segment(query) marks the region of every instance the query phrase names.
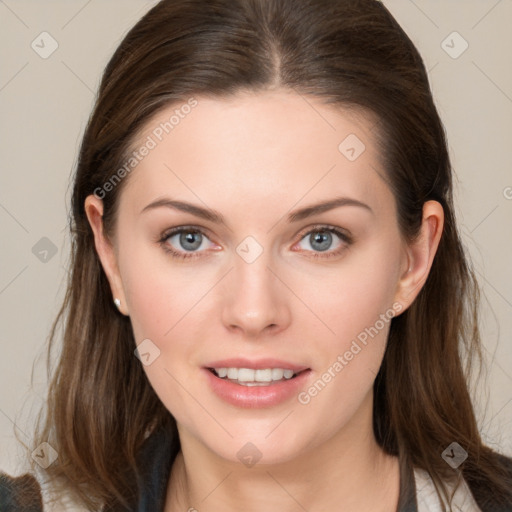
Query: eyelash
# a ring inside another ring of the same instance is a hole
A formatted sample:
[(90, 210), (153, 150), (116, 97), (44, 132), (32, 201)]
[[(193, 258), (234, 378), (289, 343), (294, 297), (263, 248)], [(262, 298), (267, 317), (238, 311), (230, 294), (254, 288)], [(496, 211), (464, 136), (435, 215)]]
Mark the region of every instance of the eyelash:
[[(306, 251), (312, 253), (311, 257), (315, 259), (321, 258), (324, 259), (337, 256), (344, 250), (353, 243), (353, 239), (345, 232), (333, 226), (325, 225), (315, 225), (305, 232), (300, 234), (299, 242), (311, 233), (322, 232), (326, 232), (335, 233), (345, 245), (345, 247), (341, 247), (333, 251), (326, 252), (312, 251)], [(180, 226), (182, 227), (173, 228), (164, 232), (157, 241), (162, 246), (163, 250), (175, 258), (182, 259), (190, 259), (201, 256), (202, 252), (197, 251), (193, 252), (180, 252), (173, 249), (166, 243), (168, 239), (174, 235), (182, 233), (198, 233), (208, 238), (206, 234), (199, 228), (192, 226)]]

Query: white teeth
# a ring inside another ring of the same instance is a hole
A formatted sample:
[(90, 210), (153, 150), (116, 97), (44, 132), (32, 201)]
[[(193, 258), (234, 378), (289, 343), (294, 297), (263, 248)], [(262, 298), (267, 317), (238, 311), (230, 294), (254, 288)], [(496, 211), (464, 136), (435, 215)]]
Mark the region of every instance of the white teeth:
[[(256, 370), (252, 369), (241, 368), (237, 370), (238, 375), (237, 379), (240, 381), (245, 382), (254, 382), (255, 380), (255, 371)], [(228, 372), (229, 374), (229, 369)]]
[[(255, 378), (254, 380), (258, 382), (271, 382), (272, 380), (272, 370), (270, 369), (257, 369), (255, 372)], [(239, 375), (239, 380), (241, 380), (240, 377)]]
[(284, 377), (285, 379), (289, 379), (293, 376), (294, 372), (291, 370), (284, 370)]
[(278, 380), (282, 379), (284, 375), (284, 371), (283, 369), (275, 368), (273, 369), (272, 370), (272, 379), (274, 380)]
[(222, 378), (226, 378), (230, 380), (236, 380), (240, 383), (259, 383), (257, 382), (267, 383), (284, 379), (290, 379), (294, 376), (294, 371), (289, 369), (274, 368), (262, 369), (235, 368), (231, 367), (232, 368), (214, 368), (217, 375)]

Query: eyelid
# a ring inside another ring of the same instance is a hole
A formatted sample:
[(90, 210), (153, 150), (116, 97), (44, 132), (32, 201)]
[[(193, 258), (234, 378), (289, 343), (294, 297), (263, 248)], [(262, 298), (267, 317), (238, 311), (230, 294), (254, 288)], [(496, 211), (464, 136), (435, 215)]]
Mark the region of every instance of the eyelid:
[(300, 241), (306, 235), (312, 232), (317, 232), (322, 230), (331, 232), (338, 233), (341, 238), (348, 243), (353, 243), (353, 237), (351, 233), (346, 229), (338, 226), (322, 223), (318, 223), (316, 224), (307, 226), (299, 231), (296, 236), (300, 237)]
[(211, 238), (209, 234), (209, 230), (203, 227), (196, 226), (192, 225), (180, 225), (175, 227), (164, 230), (158, 239), (167, 239), (172, 236), (179, 233), (184, 232), (197, 232), (208, 238), (211, 242)]

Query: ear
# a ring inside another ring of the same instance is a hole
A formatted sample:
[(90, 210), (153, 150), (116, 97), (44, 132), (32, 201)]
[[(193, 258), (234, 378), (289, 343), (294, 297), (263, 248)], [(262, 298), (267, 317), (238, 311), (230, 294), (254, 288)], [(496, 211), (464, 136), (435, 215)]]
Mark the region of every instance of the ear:
[(425, 203), (423, 207), (422, 223), (419, 235), (415, 240), (407, 244), (406, 248), (402, 273), (399, 281), (397, 285), (395, 300), (401, 304), (404, 312), (411, 305), (425, 283), (429, 274), (442, 234), (444, 223), (444, 212), (440, 203), (436, 201), (430, 200)]
[(128, 315), (127, 303), (125, 297), (121, 278), (117, 262), (117, 257), (114, 246), (105, 234), (103, 223), (103, 201), (95, 195), (90, 195), (86, 198), (84, 206), (86, 214), (94, 235), (95, 247), (102, 266), (109, 282), (113, 297), (120, 300), (119, 312)]

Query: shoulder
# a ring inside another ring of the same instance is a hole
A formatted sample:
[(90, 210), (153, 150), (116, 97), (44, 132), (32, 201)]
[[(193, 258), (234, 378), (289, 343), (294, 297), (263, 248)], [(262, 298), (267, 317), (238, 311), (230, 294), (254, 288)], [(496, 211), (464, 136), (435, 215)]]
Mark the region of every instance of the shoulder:
[[(0, 470), (0, 512), (69, 512), (87, 512), (88, 510), (83, 504), (79, 504), (71, 495), (60, 490), (56, 490), (54, 485), (47, 481), (43, 481), (40, 474), (26, 473), (20, 476), (8, 475)], [(133, 504), (134, 510), (149, 506), (151, 510), (160, 510), (164, 499), (171, 467), (179, 448), (179, 442), (177, 436), (172, 434), (169, 429), (162, 428), (155, 431), (145, 439), (137, 458), (138, 471), (136, 484), (140, 488), (142, 495), (137, 503)]]
[[(487, 495), (489, 490), (485, 489), (486, 493), (481, 493), (482, 489), (471, 488), (464, 479), (455, 492), (452, 505), (454, 510), (462, 510), (465, 512), (507, 512), (504, 509), (490, 505), (486, 501), (484, 494)], [(414, 474), (416, 486), (417, 508), (417, 512), (441, 512), (443, 508), (439, 500), (433, 481), (427, 471), (419, 468), (414, 468)], [(512, 486), (512, 458), (496, 453), (497, 458), (501, 461), (506, 472), (506, 477), (509, 478)], [(454, 489), (453, 485), (446, 483), (450, 492)]]
[(36, 479), (31, 474), (25, 474), (21, 476), (15, 477), (10, 476), (4, 473), (0, 472), (0, 510), (3, 512), (18, 512), (22, 510), (26, 512), (43, 512), (43, 506), (41, 489)]
[[(414, 471), (416, 486), (417, 512), (441, 512), (444, 510), (441, 504), (433, 481), (427, 471), (415, 467)], [(453, 510), (462, 510), (465, 512), (483, 512), (477, 505), (467, 484), (463, 481), (455, 493), (452, 504)], [(447, 484), (450, 491), (453, 491), (453, 485)]]
[(20, 476), (12, 476), (0, 471), (0, 512), (66, 512), (72, 510), (75, 512), (86, 512), (87, 509), (75, 502), (70, 496), (60, 493), (57, 498), (50, 490), (49, 486), (42, 483), (33, 475), (29, 473), (24, 474)]

